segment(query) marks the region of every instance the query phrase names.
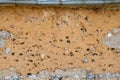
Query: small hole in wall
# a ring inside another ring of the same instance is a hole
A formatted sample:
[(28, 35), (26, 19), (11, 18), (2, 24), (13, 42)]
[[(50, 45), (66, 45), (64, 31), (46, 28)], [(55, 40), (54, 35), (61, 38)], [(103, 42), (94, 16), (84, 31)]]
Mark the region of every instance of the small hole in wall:
[(6, 19), (6, 21), (9, 21), (9, 19)]
[(28, 70), (31, 71), (31, 69)]
[(96, 42), (99, 43), (99, 41), (100, 40), (96, 39)]
[(112, 67), (113, 67), (113, 64), (110, 64), (107, 66)]
[(41, 63), (38, 62), (37, 64), (39, 65)]
[(27, 73), (27, 77), (28, 76), (32, 75), (32, 73)]
[(73, 65), (73, 63), (68, 63), (69, 65)]
[(44, 59), (41, 59), (41, 63), (43, 60)]
[(28, 33), (25, 34), (28, 35)]
[(107, 48), (107, 50), (110, 50), (110, 48)]
[(18, 54), (21, 56), (24, 54), (20, 53)]
[(97, 29), (94, 31), (99, 32), (99, 30)]
[(88, 21), (88, 16), (87, 17), (86, 15), (85, 20)]
[(15, 41), (17, 39), (13, 38), (12, 41)]
[(3, 31), (3, 29), (0, 29), (0, 31)]
[(60, 39), (60, 43), (61, 42), (64, 40)]
[(14, 61), (18, 62), (20, 60), (17, 59)]
[(75, 52), (78, 52), (78, 50), (75, 50)]
[(33, 60), (26, 60), (29, 62), (33, 62)]
[(103, 67), (102, 71), (106, 71), (105, 67), (104, 69)]
[(66, 35), (66, 39), (69, 39), (68, 35), (67, 37)]
[(108, 15), (108, 19), (109, 18), (112, 16)]
[(5, 60), (7, 57), (4, 57)]
[(14, 51), (12, 54), (11, 52), (11, 55), (15, 55)]
[(70, 56), (74, 56), (73, 52), (70, 52)]
[(98, 66), (101, 67), (101, 65)]
[(85, 50), (89, 51), (91, 49), (88, 48)]
[(111, 48), (111, 50), (115, 50), (115, 48)]
[(47, 58), (50, 58), (50, 56), (47, 56)]
[(94, 56), (95, 56), (99, 55), (96, 53), (91, 54)]
[(22, 45), (25, 43), (23, 42), (19, 43)]
[(95, 62), (95, 60), (93, 59), (91, 59), (91, 62)]
[(67, 43), (71, 43), (71, 41), (69, 40), (67, 40)]
[(32, 64), (36, 67), (37, 67), (37, 64), (35, 63)]
[(64, 52), (63, 55), (66, 55)]
[(99, 56), (102, 56), (103, 54), (103, 52), (100, 52)]
[(83, 32), (87, 32), (87, 30), (83, 25), (82, 28), (79, 29)]
[(26, 65), (31, 65), (27, 63)]
[(34, 57), (36, 55), (32, 54), (30, 55)]
[(39, 41), (42, 41), (42, 39), (39, 39)]
[(54, 38), (53, 42), (57, 42), (56, 38), (55, 40)]
[(93, 34), (89, 34), (89, 36), (93, 36)]

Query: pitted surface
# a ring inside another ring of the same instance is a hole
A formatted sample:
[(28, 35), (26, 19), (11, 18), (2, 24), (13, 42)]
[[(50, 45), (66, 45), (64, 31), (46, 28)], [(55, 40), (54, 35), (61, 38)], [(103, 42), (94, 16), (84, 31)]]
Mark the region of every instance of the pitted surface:
[[(6, 41), (6, 45), (5, 47), (0, 49), (0, 70), (5, 69), (11, 67), (15, 67), (19, 73), (25, 75), (29, 73), (37, 73), (44, 69), (47, 70), (53, 71), (57, 68), (64, 70), (64, 69), (81, 67), (89, 71), (89, 70), (93, 72), (94, 73), (102, 73), (115, 72), (120, 70), (120, 55), (113, 52), (111, 48), (102, 43), (102, 39), (109, 31), (117, 26), (120, 26), (120, 22), (119, 24), (120, 18), (120, 11), (100, 9), (92, 9), (70, 8), (62, 8), (58, 7), (58, 8), (54, 7), (50, 8), (51, 7), (42, 7), (22, 6), (14, 6), (10, 7), (0, 7), (0, 29), (3, 31), (9, 32), (15, 35), (13, 39), (5, 39)], [(5, 54), (3, 53), (4, 51), (10, 54)], [(111, 36), (110, 33), (109, 36)]]

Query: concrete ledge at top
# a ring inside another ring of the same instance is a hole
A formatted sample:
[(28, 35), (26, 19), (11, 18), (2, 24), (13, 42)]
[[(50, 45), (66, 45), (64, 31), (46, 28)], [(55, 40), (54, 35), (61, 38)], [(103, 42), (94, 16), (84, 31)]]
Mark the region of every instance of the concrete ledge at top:
[(47, 4), (45, 5), (50, 4), (48, 5), (53, 4), (55, 5), (56, 4), (59, 4), (63, 1), (57, 0), (15, 0), (15, 3), (18, 4)]
[(37, 4), (37, 1), (33, 0), (16, 0), (15, 3), (18, 4)]
[(116, 3), (120, 3), (120, 1), (116, 0), (113, 1), (111, 0), (112, 1), (108, 0), (110, 1), (106, 0), (102, 1), (98, 0), (90, 0), (92, 1), (88, 0), (15, 0), (16, 2), (16, 4), (47, 4), (45, 5), (50, 4), (48, 5), (53, 4), (53, 5), (58, 4), (64, 4), (62, 5), (66, 4), (71, 5), (75, 5), (79, 4), (77, 5), (88, 4), (105, 4)]
[(47, 4), (45, 5), (50, 4), (55, 4), (53, 5), (57, 4), (60, 4), (60, 1), (58, 0), (15, 0), (15, 3), (18, 4)]
[(0, 0), (0, 4), (35, 4), (38, 3), (34, 0)]
[(51, 5), (56, 5), (59, 4), (57, 5), (62, 4), (62, 1), (58, 0), (38, 0), (37, 3), (38, 4), (44, 4), (48, 5), (46, 4)]
[(15, 0), (0, 0), (0, 4), (14, 4), (15, 2)]
[(120, 1), (116, 0), (113, 1), (111, 0), (112, 1), (108, 0), (110, 1), (104, 0), (106, 1), (94, 0), (89, 1), (91, 0), (62, 0), (62, 4), (111, 4), (112, 2), (112, 4), (116, 3), (120, 3)]
[(47, 4), (45, 5), (50, 4), (48, 5), (53, 4), (53, 5), (58, 4), (65, 4), (72, 5), (70, 4), (74, 5), (78, 5), (77, 4), (79, 5), (86, 4), (107, 4), (114, 3), (112, 4), (116, 3), (120, 3), (120, 1), (118, 0), (113, 0), (115, 1), (111, 0), (101, 0), (103, 1), (99, 0), (0, 0), (0, 4)]

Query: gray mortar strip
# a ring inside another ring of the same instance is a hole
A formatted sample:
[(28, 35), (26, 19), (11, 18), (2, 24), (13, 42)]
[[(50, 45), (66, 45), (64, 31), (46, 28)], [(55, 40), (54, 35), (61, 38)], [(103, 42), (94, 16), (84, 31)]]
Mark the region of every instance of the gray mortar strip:
[(120, 80), (120, 72), (113, 73), (99, 74), (93, 74), (92, 72), (88, 72), (85, 70), (81, 68), (75, 69), (67, 69), (64, 71), (60, 69), (57, 69), (53, 72), (52, 72), (45, 70), (40, 71), (38, 74), (35, 74), (29, 73), (25, 76), (19, 75), (20, 74), (16, 72), (15, 68), (12, 68), (8, 69), (0, 71), (0, 80)]
[(1, 70), (0, 73), (0, 80), (120, 80), (120, 72), (113, 73), (99, 74), (94, 74), (91, 72), (89, 72), (81, 68), (67, 69), (64, 71), (60, 69), (56, 69), (54, 72), (46, 71), (48, 70), (43, 70), (41, 71), (37, 74), (28, 73), (27, 75), (23, 76), (18, 73), (17, 72), (15, 68), (8, 68), (10, 69)]

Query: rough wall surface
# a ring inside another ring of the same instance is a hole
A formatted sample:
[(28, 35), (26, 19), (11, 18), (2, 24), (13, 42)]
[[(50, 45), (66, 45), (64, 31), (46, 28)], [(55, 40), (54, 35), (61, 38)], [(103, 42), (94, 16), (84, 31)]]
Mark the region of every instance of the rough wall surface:
[[(117, 54), (112, 51), (112, 48), (108, 48), (107, 46), (102, 43), (102, 37), (111, 29), (117, 26), (120, 26), (120, 11), (106, 10), (101, 9), (99, 10), (95, 9), (91, 9), (69, 8), (58, 8), (52, 7), (54, 8), (32, 7), (23, 6), (17, 7), (0, 7), (0, 29), (12, 33), (16, 37), (12, 40), (7, 39), (6, 41), (7, 43), (5, 47), (5, 48), (0, 49), (0, 68), (1, 70), (6, 68), (13, 67), (17, 69), (21, 74), (33, 73), (37, 73), (41, 70), (46, 69), (51, 71), (56, 69), (57, 68), (64, 69), (81, 67), (87, 70), (90, 70), (96, 73), (114, 72), (120, 70), (120, 55), (119, 53)], [(10, 48), (11, 50), (9, 54), (5, 54), (3, 53), (6, 48)]]

